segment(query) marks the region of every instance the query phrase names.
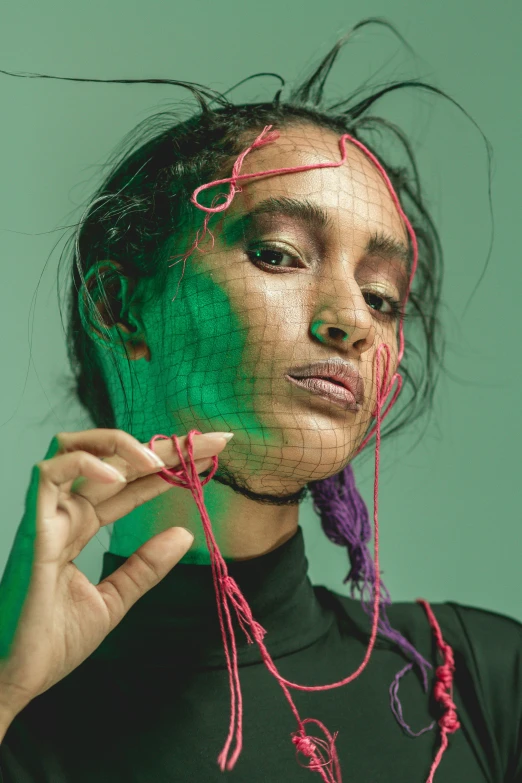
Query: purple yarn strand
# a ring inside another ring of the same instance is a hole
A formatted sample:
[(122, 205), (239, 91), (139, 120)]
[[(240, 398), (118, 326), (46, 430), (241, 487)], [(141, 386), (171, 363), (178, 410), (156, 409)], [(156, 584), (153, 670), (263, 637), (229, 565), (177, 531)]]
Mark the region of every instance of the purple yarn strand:
[(399, 681), (408, 671), (412, 669), (413, 664), (409, 663), (399, 672), (397, 674), (389, 689), (391, 700), (391, 708), (394, 715), (399, 724), (405, 728), (410, 735), (414, 737), (420, 736), (424, 733), (431, 730), (435, 727), (435, 720), (430, 725), (425, 727), (418, 732), (413, 732), (411, 728), (404, 721), (402, 713), (402, 706), (398, 696)]
[[(320, 517), (323, 530), (329, 540), (336, 544), (347, 547), (351, 568), (343, 583), (351, 582), (350, 592), (352, 600), (355, 596), (355, 591), (359, 593), (363, 610), (372, 619), (376, 575), (375, 566), (368, 547), (372, 532), (367, 507), (356, 486), (352, 466), (348, 465), (341, 473), (310, 484), (314, 507)], [(427, 669), (433, 669), (432, 665), (416, 650), (414, 646), (397, 631), (392, 628), (385, 609), (392, 603), (389, 592), (381, 579), (380, 613), (378, 632), (398, 645), (417, 665), (421, 671), (424, 691), (428, 690), (428, 680)], [(391, 710), (399, 724), (410, 736), (417, 737), (435, 727), (435, 721), (418, 732), (413, 732), (403, 719), (402, 706), (398, 697), (399, 681), (413, 666), (412, 662), (398, 672), (390, 687)]]

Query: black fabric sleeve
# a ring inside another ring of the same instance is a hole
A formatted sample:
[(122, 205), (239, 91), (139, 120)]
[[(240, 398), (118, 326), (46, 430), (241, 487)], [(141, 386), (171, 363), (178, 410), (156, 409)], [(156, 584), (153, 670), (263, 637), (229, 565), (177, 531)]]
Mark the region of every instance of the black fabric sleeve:
[(487, 718), (495, 739), (503, 770), (503, 783), (522, 783), (522, 623), (502, 614), (454, 602), (446, 602), (454, 611), (465, 643), (468, 649), (468, 662), (482, 704), (487, 713)]

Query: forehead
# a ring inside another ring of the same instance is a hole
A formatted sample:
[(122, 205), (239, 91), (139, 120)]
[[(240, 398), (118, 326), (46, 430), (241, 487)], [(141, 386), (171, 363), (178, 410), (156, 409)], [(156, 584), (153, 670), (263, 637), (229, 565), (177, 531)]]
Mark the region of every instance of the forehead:
[[(362, 151), (347, 141), (346, 146), (346, 161), (340, 166), (270, 176), (240, 181), (241, 192), (237, 193), (228, 212), (230, 216), (250, 209), (267, 197), (280, 197), (301, 198), (316, 204), (328, 212), (333, 225), (342, 223), (348, 228), (365, 233), (384, 230), (407, 242), (407, 231), (381, 173)], [(330, 130), (311, 125), (304, 124), (279, 129), (279, 139), (251, 152), (244, 159), (240, 174), (249, 174), (272, 169), (306, 166), (329, 162), (338, 163), (341, 159), (340, 136)], [(245, 140), (245, 149), (258, 133), (253, 131), (250, 138)]]

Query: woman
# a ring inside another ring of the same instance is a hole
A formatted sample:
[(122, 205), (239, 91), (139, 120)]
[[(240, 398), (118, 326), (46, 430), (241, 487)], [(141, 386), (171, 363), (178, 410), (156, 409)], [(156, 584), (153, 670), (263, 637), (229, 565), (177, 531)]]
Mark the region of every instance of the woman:
[[(522, 626), (513, 619), (460, 604), (391, 603), (379, 573), (377, 506), (374, 564), (366, 547), (371, 533), (367, 511), (354, 485), (351, 461), (376, 434), (376, 501), (380, 429), (401, 387), (399, 365), (412, 391), (384, 437), (421, 413), (431, 398), (443, 348), (437, 316), (442, 258), (436, 231), (425, 208), (407, 140), (397, 129), (367, 112), (378, 97), (402, 85), (325, 109), (322, 98), (325, 79), (345, 38), (337, 44), (310, 78), (282, 102), (280, 89), (271, 103), (237, 105), (192, 84), (200, 110), (182, 122), (162, 114), (135, 145), (125, 150), (88, 207), (75, 234), (69, 316), (69, 346), (78, 397), (93, 419), (95, 429), (59, 434), (33, 472), (25, 510), (0, 587), (2, 642), (0, 657), (0, 765), (6, 782), (222, 780), (262, 781), (343, 780), (522, 781), (521, 722)], [(310, 584), (297, 508), (309, 490), (329, 539), (347, 547), (351, 563), (349, 578), (363, 602)], [(99, 585), (91, 584), (72, 562), (101, 527), (115, 522)], [(385, 129), (403, 143), (410, 168), (392, 166), (371, 142), (373, 131)], [(419, 378), (407, 360), (413, 351), (425, 355), (425, 374)], [(402, 323), (411, 320), (412, 348)]]

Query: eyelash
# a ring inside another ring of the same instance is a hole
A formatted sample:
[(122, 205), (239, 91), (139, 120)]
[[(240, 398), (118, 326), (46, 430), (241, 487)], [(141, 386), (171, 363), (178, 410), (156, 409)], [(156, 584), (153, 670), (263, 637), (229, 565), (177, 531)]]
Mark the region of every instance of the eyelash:
[[(254, 249), (247, 250), (246, 253), (250, 260), (257, 266), (265, 270), (270, 270), (271, 273), (283, 273), (281, 269), (289, 269), (292, 267), (283, 267), (279, 268), (269, 264), (255, 257), (255, 253), (266, 252), (266, 251), (284, 256), (285, 255), (295, 260), (299, 258), (291, 254), (274, 245), (265, 244)], [(365, 293), (376, 297), (388, 303), (391, 308), (391, 312), (387, 313), (383, 313), (376, 311), (384, 318), (391, 320), (398, 320), (401, 316), (405, 320), (406, 314), (400, 301), (389, 295), (382, 295), (378, 292), (365, 292)], [(303, 266), (294, 268), (305, 268)]]

